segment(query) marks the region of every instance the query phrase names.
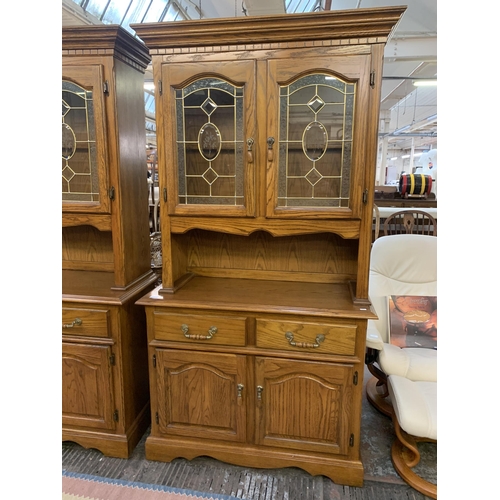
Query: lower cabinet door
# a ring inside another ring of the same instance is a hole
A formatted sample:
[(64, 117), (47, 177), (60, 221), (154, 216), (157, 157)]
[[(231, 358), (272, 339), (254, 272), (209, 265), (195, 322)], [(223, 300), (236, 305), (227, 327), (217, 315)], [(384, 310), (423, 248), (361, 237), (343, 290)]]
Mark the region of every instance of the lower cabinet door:
[(194, 438), (215, 439), (236, 442), (246, 442), (246, 404), (247, 395), (246, 372), (246, 357), (238, 355), (181, 351), (168, 349), (157, 349), (155, 354), (156, 366), (153, 387), (156, 387), (156, 405), (153, 398), (153, 419), (160, 434), (164, 434)]
[(112, 352), (110, 346), (82, 345), (62, 342), (62, 425), (68, 425), (110, 430), (115, 430), (116, 423), (113, 417), (115, 409), (114, 403), (111, 365), (110, 361)]
[(276, 447), (300, 449), (306, 451), (329, 453), (342, 455), (348, 453), (350, 434), (349, 426), (351, 409), (353, 374), (352, 366), (317, 362), (256, 357), (256, 388), (257, 392), (256, 407), (257, 428), (256, 435), (257, 444)]

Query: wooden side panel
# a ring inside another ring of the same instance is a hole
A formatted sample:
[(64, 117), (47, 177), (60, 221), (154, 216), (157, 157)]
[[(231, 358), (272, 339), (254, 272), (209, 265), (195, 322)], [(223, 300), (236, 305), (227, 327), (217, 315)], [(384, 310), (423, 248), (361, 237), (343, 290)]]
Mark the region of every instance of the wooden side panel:
[(115, 259), (116, 286), (125, 286), (145, 273), (150, 269), (150, 254), (148, 193), (147, 176), (144, 93), (144, 75), (122, 61), (116, 60), (114, 66), (115, 88), (110, 91), (115, 93), (107, 98), (115, 102), (115, 113), (110, 119), (109, 130), (113, 132), (114, 143), (111, 152), (115, 155), (111, 161), (115, 164), (111, 171), (111, 186), (115, 186), (116, 197), (112, 202), (113, 240)]

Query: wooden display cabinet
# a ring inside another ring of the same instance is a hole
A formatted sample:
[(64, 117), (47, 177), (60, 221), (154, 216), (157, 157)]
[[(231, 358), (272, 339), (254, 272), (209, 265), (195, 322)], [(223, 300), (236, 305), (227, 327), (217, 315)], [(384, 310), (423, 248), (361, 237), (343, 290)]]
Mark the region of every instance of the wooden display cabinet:
[(65, 27), (62, 31), (62, 318), (62, 439), (74, 441), (86, 447), (97, 448), (107, 455), (127, 458), (147, 428), (150, 420), (146, 343), (145, 311), (135, 301), (154, 286), (156, 278), (151, 269), (149, 246), (148, 197), (143, 79), (150, 58), (145, 45), (119, 26), (93, 26), (89, 27)]
[(374, 9), (132, 25), (152, 54), (157, 106), (157, 129), (163, 261), (162, 284), (137, 302), (147, 308), (152, 430), (146, 441), (146, 458), (157, 460), (208, 455), (227, 462), (252, 467), (301, 467), (313, 474), (323, 474), (340, 483), (361, 486), (364, 470), (359, 452), (362, 390), (367, 319), (375, 318), (367, 295), (373, 197), (383, 52), (388, 37), (405, 10), (404, 6)]
[(151, 59), (144, 45), (120, 26), (63, 27), (62, 34), (62, 192), (63, 269), (111, 272), (114, 276), (113, 288), (122, 289), (132, 286), (139, 280), (147, 280), (151, 272), (149, 254), (148, 198), (144, 96), (144, 72)]

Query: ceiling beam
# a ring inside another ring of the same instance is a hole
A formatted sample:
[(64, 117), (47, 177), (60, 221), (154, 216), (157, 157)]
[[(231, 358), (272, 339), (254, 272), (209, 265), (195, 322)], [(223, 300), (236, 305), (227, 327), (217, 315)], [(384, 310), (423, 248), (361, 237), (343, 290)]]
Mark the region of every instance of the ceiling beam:
[(245, 0), (245, 5), (249, 16), (264, 15), (285, 14), (285, 4), (284, 0)]

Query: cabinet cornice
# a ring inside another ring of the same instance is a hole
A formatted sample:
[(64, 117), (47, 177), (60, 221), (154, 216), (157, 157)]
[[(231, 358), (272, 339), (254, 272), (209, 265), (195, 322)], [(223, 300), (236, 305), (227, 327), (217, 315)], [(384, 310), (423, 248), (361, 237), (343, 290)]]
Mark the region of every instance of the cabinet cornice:
[(144, 72), (151, 60), (148, 49), (144, 44), (119, 25), (99, 25), (97, 26), (79, 26), (65, 27), (62, 31), (62, 47), (63, 55), (94, 55), (97, 53), (104, 55), (111, 55), (118, 58), (132, 66)]
[(290, 42), (309, 40), (323, 40), (342, 39), (346, 44), (348, 39), (358, 40), (365, 38), (377, 39), (371, 43), (385, 43), (406, 9), (404, 6), (370, 9), (357, 9), (338, 11), (327, 11), (312, 13), (289, 14), (280, 18), (273, 16), (264, 16), (206, 19), (171, 22), (132, 24), (132, 28), (150, 49), (173, 47), (185, 47), (232, 44), (239, 45), (248, 43), (252, 44)]

